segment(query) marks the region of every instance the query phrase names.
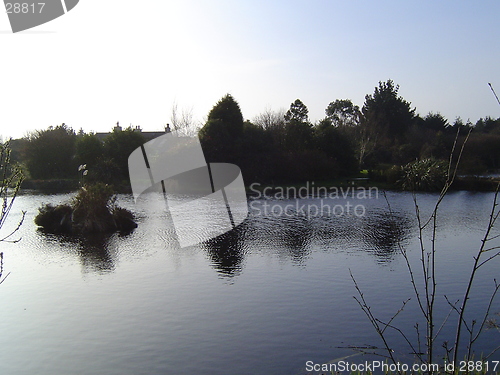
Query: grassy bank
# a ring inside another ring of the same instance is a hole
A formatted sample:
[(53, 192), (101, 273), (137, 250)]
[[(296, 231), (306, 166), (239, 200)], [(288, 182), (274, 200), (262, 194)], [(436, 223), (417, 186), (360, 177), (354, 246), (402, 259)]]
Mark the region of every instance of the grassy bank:
[[(371, 178), (367, 175), (360, 174), (355, 176), (338, 178), (330, 180), (316, 181), (300, 181), (265, 183), (246, 181), (246, 191), (248, 196), (254, 196), (266, 190), (267, 195), (271, 195), (280, 188), (292, 188), (299, 189), (309, 184), (309, 187), (320, 188), (318, 187), (343, 189), (352, 188), (377, 188), (381, 190), (394, 190), (398, 191), (402, 190), (401, 186), (395, 181), (389, 181), (377, 178)], [(45, 193), (64, 193), (77, 191), (80, 186), (80, 181), (77, 179), (61, 179), (39, 180), (28, 179), (23, 182), (20, 188), (24, 190), (33, 190)], [(495, 191), (497, 186), (500, 182), (500, 178), (495, 178), (468, 176), (457, 177), (451, 187), (451, 190), (482, 191)], [(124, 181), (117, 185), (113, 185), (114, 192), (127, 194), (131, 193), (130, 183)]]
[[(384, 190), (403, 191), (402, 187), (396, 182), (391, 182), (380, 180), (373, 180), (369, 178), (352, 177), (348, 178), (342, 178), (326, 181), (279, 183), (270, 184), (258, 183), (251, 183), (246, 186), (247, 196), (257, 196), (265, 194), (268, 196), (278, 194), (284, 189), (288, 189), (291, 191), (297, 191), (301, 188), (307, 187), (316, 191), (320, 188), (325, 188), (328, 190), (336, 188), (344, 191), (349, 188), (362, 189), (376, 188), (380, 190)], [(450, 190), (458, 191), (462, 190), (467, 191), (473, 191), (494, 192), (500, 182), (500, 179), (482, 177), (467, 176), (463, 177), (457, 177), (451, 186)]]

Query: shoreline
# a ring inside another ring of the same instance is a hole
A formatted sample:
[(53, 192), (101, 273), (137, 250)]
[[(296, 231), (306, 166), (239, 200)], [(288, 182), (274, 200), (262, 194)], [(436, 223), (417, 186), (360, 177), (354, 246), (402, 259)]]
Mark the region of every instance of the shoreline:
[[(303, 189), (322, 192), (336, 190), (345, 191), (348, 189), (363, 190), (376, 189), (381, 190), (404, 191), (397, 185), (382, 181), (373, 180), (367, 177), (346, 177), (327, 181), (281, 182), (269, 183), (253, 182), (244, 186), (248, 197), (261, 196), (264, 192), (272, 194), (279, 194), (286, 190), (291, 192)], [(49, 180), (27, 180), (23, 181), (20, 191), (21, 195), (30, 191), (38, 193), (67, 193), (76, 192), (80, 186), (80, 181), (76, 179), (51, 179)], [(462, 176), (456, 178), (450, 188), (453, 191), (486, 191), (495, 192), (500, 181), (500, 178), (496, 177), (470, 176)], [(114, 187), (116, 194), (131, 194), (131, 187), (124, 182), (119, 185)]]

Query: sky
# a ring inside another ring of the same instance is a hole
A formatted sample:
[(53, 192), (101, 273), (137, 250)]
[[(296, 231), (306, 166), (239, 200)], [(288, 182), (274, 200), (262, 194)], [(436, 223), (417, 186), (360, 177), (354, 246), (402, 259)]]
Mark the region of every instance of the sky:
[(118, 120), (122, 126), (138, 126), (147, 131), (158, 131), (171, 121), (172, 107), (191, 113), (195, 123), (201, 126), (211, 108), (228, 92), (238, 101), (245, 119), (251, 120), (266, 110), (288, 109), (294, 99), (299, 99), (308, 107), (310, 120), (314, 123), (324, 117), (327, 104), (338, 99), (349, 99), (362, 108), (366, 94), (372, 94), (379, 82), (391, 79), (400, 86), (399, 94), (423, 116), (430, 112), (439, 112), (451, 122), (457, 117), (474, 122), (481, 117), (500, 117), (500, 107), (488, 85), (489, 81), (500, 95), (500, 1), (359, 0), (343, 1), (330, 0), (288, 1), (232, 0), (80, 0), (77, 6), (65, 15), (35, 28), (13, 34), (6, 13), (0, 12), (0, 135), (4, 138), (20, 138), (33, 131), (65, 123), (77, 131), (81, 128), (86, 132), (109, 132)]

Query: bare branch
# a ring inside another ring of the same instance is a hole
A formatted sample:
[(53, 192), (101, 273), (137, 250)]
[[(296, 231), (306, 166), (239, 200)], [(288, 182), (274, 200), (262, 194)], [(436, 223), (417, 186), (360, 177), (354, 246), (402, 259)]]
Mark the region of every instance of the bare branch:
[(188, 109), (184, 108), (179, 114), (178, 104), (174, 102), (172, 106), (171, 112), (171, 116), (170, 120), (172, 124), (174, 130), (179, 133), (187, 136), (191, 136), (196, 133), (196, 129), (195, 123), (193, 119), (193, 108)]
[[(406, 305), (410, 300), (410, 298), (406, 299), (408, 300), (403, 301), (401, 308), (391, 317), (387, 323), (383, 323), (386, 327), (389, 326), (390, 326), (390, 324), (404, 309)], [(385, 331), (385, 327), (382, 331), (383, 332)]]
[(415, 355), (418, 357), (421, 362), (424, 362), (422, 355), (425, 354), (418, 351), (417, 351), (406, 335), (404, 333), (402, 330), (388, 323), (385, 323), (378, 319), (376, 319), (378, 323), (380, 323), (385, 326), (384, 330), (388, 327), (395, 330), (396, 331), (401, 335), (410, 347)]
[(478, 338), (482, 332), (487, 320), (489, 313), (490, 313), (493, 302), (500, 287), (500, 284), (497, 283), (496, 279), (494, 280), (495, 286), (494, 290), (492, 293), (490, 297), (490, 299), (482, 321), (478, 331), (476, 335), (471, 341), (471, 346)]
[(435, 334), (434, 339), (436, 339), (439, 334), (448, 320), (450, 316), (453, 311), (457, 311), (456, 306), (457, 303), (458, 305), (459, 300), (458, 300), (453, 304), (449, 301), (446, 295), (444, 296), (447, 301), (452, 307), (449, 311), (438, 330)]
[(371, 309), (368, 305), (360, 288), (350, 269), (349, 270), (350, 276), (360, 297), (360, 299), (353, 297), (357, 302), (371, 323), (377, 333), (382, 340), (385, 348), (392, 362), (396, 364), (396, 360), (392, 354), (394, 351), (390, 347), (386, 338), (383, 331), (379, 325), (378, 322), (372, 313)]
[(26, 211), (22, 211), (22, 216), (19, 222), (14, 230), (9, 234), (0, 240), (0, 242), (5, 242), (16, 243), (20, 241), (22, 239), (20, 238), (19, 238), (15, 240), (8, 240), (8, 238), (9, 238), (17, 232), (20, 228), (24, 221), (26, 213)]
[(479, 264), (478, 264), (477, 268), (479, 268), (496, 257), (500, 255), (500, 251), (498, 252), (492, 256), (491, 256), (483, 261)]

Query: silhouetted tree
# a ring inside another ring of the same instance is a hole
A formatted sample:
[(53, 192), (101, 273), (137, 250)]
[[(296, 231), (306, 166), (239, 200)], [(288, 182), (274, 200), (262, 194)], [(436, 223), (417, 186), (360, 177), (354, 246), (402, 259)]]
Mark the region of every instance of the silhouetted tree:
[[(329, 118), (325, 118), (318, 123), (314, 129), (315, 141), (317, 148), (324, 153), (325, 157), (329, 159), (335, 165), (336, 169), (340, 175), (347, 175), (356, 171), (357, 165), (354, 148), (348, 136), (337, 127), (333, 125), (331, 120)], [(331, 175), (325, 175), (325, 178), (332, 177)]]
[(467, 142), (464, 153), (461, 169), (464, 173), (473, 174), (485, 173), (489, 170), (492, 171), (500, 169), (500, 134), (494, 133), (487, 133), (473, 132)]
[(411, 109), (410, 103), (398, 95), (399, 86), (395, 85), (391, 79), (385, 82), (379, 82), (379, 86), (375, 88), (374, 95), (365, 95), (365, 102), (362, 109), (362, 116), (360, 124), (360, 143), (358, 148), (359, 159), (361, 163), (368, 161), (368, 166), (373, 166), (379, 163), (397, 163), (401, 162), (401, 155), (409, 154), (400, 148), (405, 142), (405, 135), (411, 127), (415, 119), (415, 109)]
[(368, 119), (372, 115), (368, 113), (367, 117), (363, 117), (363, 119), (357, 127), (350, 129), (343, 129), (349, 131), (350, 137), (353, 141), (355, 148), (355, 154), (359, 169), (364, 169), (366, 159), (370, 157), (375, 150), (379, 142), (380, 135), (376, 128), (369, 126), (370, 122)]
[(75, 157), (77, 162), (79, 165), (86, 164), (89, 169), (96, 165), (97, 161), (103, 157), (104, 148), (102, 143), (95, 134), (89, 133), (91, 134), (83, 134), (78, 136), (76, 140), (76, 153)]
[(189, 136), (196, 134), (195, 126), (196, 126), (193, 120), (193, 112), (192, 108), (190, 109), (183, 109), (179, 114), (178, 106), (175, 102), (172, 106), (171, 119), (172, 127), (177, 133), (182, 134)]
[(347, 99), (337, 99), (337, 100), (329, 104), (325, 111), (326, 115), (331, 121), (333, 125), (338, 127), (349, 126), (358, 126), (361, 114), (358, 106), (354, 105), (351, 100)]
[(273, 147), (280, 150), (284, 148), (285, 144), (286, 129), (285, 128), (285, 112), (283, 109), (276, 111), (267, 108), (264, 112), (255, 117), (253, 121), (254, 124), (263, 128), (270, 136), (272, 140)]
[(25, 152), (26, 164), (31, 177), (35, 179), (70, 178), (76, 177), (77, 171), (77, 166), (74, 158), (76, 134), (73, 129), (64, 124), (53, 127), (52, 126), (45, 130), (38, 130), (28, 135)]
[(500, 134), (500, 118), (494, 119), (488, 116), (483, 119), (484, 118), (480, 118), (476, 123), (474, 128), (476, 132), (491, 133), (495, 133)]
[(443, 131), (447, 129), (450, 125), (447, 119), (438, 112), (439, 113), (433, 113), (431, 112), (427, 114), (423, 120), (422, 124), (425, 128), (430, 129), (436, 131)]
[(233, 97), (229, 94), (227, 94), (212, 108), (208, 115), (207, 122), (214, 121), (219, 121), (221, 125), (224, 129), (231, 137), (236, 138), (240, 136), (243, 130), (243, 117), (239, 105)]
[(145, 142), (143, 135), (139, 132), (134, 130), (130, 127), (123, 130), (116, 128), (104, 140), (104, 158), (110, 160), (113, 167), (118, 172), (118, 176), (113, 176), (113, 179), (118, 180), (126, 180), (129, 178), (128, 169), (128, 158), (133, 151)]
[(460, 118), (462, 117), (457, 117), (451, 127), (449, 127), (449, 128), (454, 135), (458, 131), (462, 132), (466, 134), (469, 130), (473, 129), (473, 124), (468, 120), (464, 124), (464, 121)]
[(394, 140), (401, 137), (410, 127), (415, 116), (415, 109), (411, 109), (410, 105), (411, 104), (398, 95), (399, 85), (395, 85), (391, 79), (385, 82), (379, 82), (379, 86), (375, 88), (374, 95), (365, 95), (365, 101), (362, 110), (364, 125), (377, 131), (383, 137), (390, 140)]
[(308, 121), (308, 109), (301, 100), (297, 99), (290, 105), (290, 109), (286, 112), (285, 117), (286, 122), (290, 123), (290, 122), (294, 121), (298, 122), (307, 123)]
[(208, 162), (236, 162), (238, 159), (238, 144), (243, 132), (243, 117), (239, 105), (230, 94), (227, 94), (215, 105), (209, 113), (206, 123), (199, 132), (199, 136)]
[(252, 123), (266, 130), (269, 130), (278, 127), (284, 127), (285, 119), (285, 111), (282, 109), (275, 111), (267, 107), (263, 112), (255, 117)]
[(308, 108), (298, 99), (290, 104), (290, 108), (285, 115), (285, 147), (287, 151), (293, 151), (295, 152), (313, 148), (313, 131), (312, 126), (308, 121)]
[(18, 139), (13, 139), (9, 141), (10, 145), (11, 152), (10, 159), (12, 164), (23, 164), (25, 161), (25, 153), (28, 142), (27, 138), (22, 138)]

